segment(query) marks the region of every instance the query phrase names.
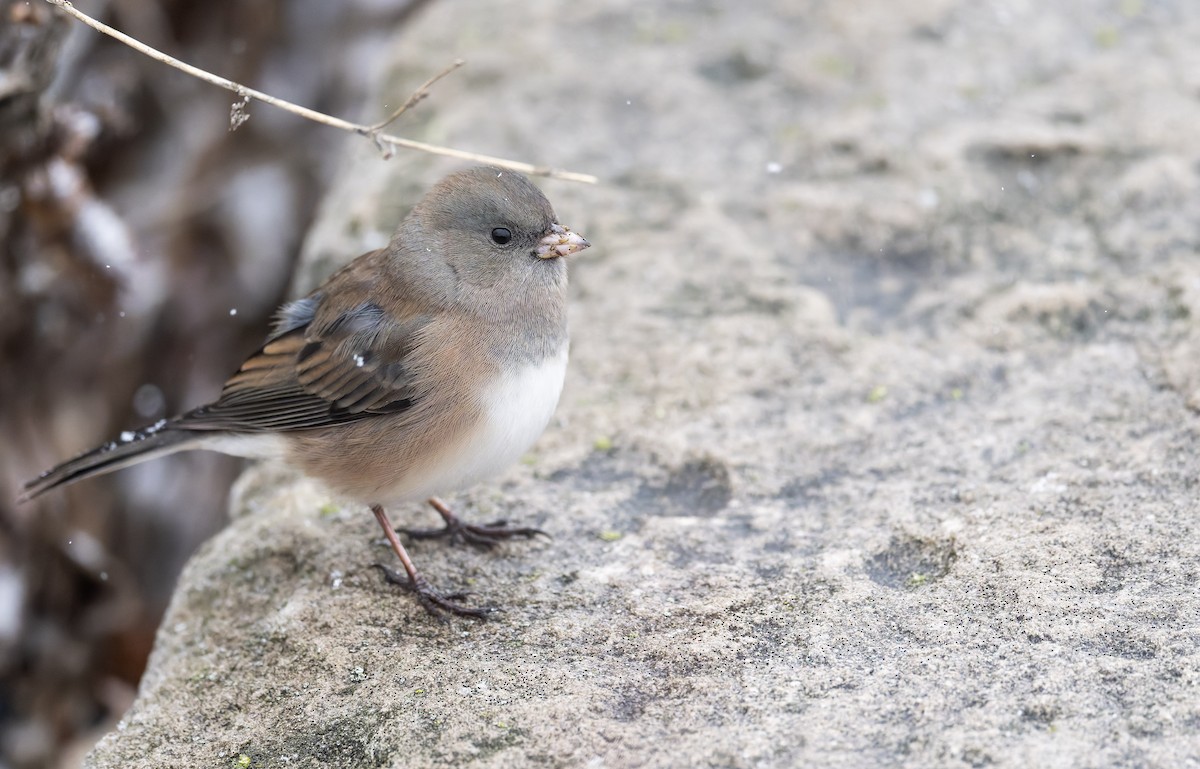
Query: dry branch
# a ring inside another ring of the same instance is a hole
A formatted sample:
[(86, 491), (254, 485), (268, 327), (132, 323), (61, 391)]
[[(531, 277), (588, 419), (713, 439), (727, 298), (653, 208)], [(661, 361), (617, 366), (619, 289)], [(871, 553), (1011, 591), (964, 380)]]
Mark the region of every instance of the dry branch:
[(460, 66), (458, 62), (432, 78), (419, 88), (392, 116), (376, 125), (358, 124), (328, 115), (261, 92), (181, 61), (143, 43), (79, 11), (67, 0), (45, 0), (73, 17), (96, 30), (117, 40), (151, 58), (209, 83), (233, 92), (242, 100), (252, 99), (263, 102), (316, 122), (372, 138), (376, 143), (493, 165), (528, 174), (586, 183), (596, 183), (595, 176), (479, 154), (384, 134), (379, 131), (406, 110), (425, 97), (427, 89), (439, 79)]

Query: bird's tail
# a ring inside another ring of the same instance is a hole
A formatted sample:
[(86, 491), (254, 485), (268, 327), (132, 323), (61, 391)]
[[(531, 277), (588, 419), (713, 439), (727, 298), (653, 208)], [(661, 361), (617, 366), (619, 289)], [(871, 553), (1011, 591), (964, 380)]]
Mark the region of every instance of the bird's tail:
[(200, 437), (194, 431), (175, 429), (165, 420), (153, 426), (137, 431), (129, 431), (122, 433), (118, 440), (104, 444), (81, 455), (58, 465), (25, 484), (18, 501), (22, 502), (30, 500), (52, 489), (86, 478), (107, 473), (112, 471), (171, 453), (193, 447)]

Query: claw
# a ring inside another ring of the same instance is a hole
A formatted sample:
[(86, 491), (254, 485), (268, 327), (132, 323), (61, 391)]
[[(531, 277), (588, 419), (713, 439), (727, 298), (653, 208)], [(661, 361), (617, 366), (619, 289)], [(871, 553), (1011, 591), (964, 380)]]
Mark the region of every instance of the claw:
[(498, 610), (493, 607), (483, 607), (473, 608), (463, 606), (456, 602), (466, 599), (472, 593), (465, 591), (443, 594), (434, 589), (423, 577), (418, 576), (415, 582), (405, 574), (379, 563), (371, 564), (382, 572), (387, 582), (401, 587), (414, 593), (421, 604), (430, 614), (439, 615), (443, 610), (457, 615), (485, 619)]
[(482, 525), (465, 523), (459, 518), (440, 499), (435, 497), (428, 500), (446, 523), (441, 529), (408, 529), (404, 530), (407, 535), (416, 539), (448, 538), (452, 543), (465, 543), (484, 549), (491, 549), (503, 541), (518, 538), (532, 538), (539, 535), (549, 538), (549, 534), (540, 529), (531, 527), (509, 527), (507, 520), (500, 520)]
[(464, 543), (485, 549), (491, 549), (503, 541), (516, 538), (532, 538), (539, 535), (550, 537), (545, 531), (531, 527), (507, 527), (507, 521), (500, 520), (483, 525), (466, 524), (457, 519), (438, 529), (404, 529), (404, 533), (415, 539), (425, 539), (446, 538), (455, 543)]

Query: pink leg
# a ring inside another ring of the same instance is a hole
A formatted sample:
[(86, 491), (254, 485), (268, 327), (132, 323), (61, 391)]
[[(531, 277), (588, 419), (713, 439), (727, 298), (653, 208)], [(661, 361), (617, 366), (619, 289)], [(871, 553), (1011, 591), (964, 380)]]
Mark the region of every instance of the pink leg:
[(411, 559), (399, 539), (395, 530), (381, 505), (370, 506), (392, 548), (398, 557), (405, 571), (405, 575), (381, 564), (375, 564), (384, 574), (388, 582), (398, 585), (415, 593), (420, 603), (429, 611), (436, 614), (441, 609), (458, 615), (485, 618), (493, 610), (486, 608), (466, 608), (454, 602), (469, 595), (461, 592), (443, 595), (437, 592), (416, 569)]

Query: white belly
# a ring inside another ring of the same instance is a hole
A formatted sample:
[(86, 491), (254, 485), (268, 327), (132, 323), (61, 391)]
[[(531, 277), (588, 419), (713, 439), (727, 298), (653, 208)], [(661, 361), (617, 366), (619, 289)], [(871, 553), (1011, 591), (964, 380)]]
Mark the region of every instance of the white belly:
[(202, 448), (219, 452), (233, 456), (254, 459), (277, 459), (285, 457), (288, 446), (286, 440), (282, 435), (275, 433), (233, 434), (217, 433), (203, 438), (199, 445)]
[(561, 393), (566, 370), (568, 354), (565, 346), (561, 354), (540, 364), (511, 372), (479, 394), (484, 415), (478, 430), (442, 457), (419, 478), (405, 497), (420, 498), (442, 494), (464, 488), (498, 473), (516, 461), (535, 442), (551, 419)]

